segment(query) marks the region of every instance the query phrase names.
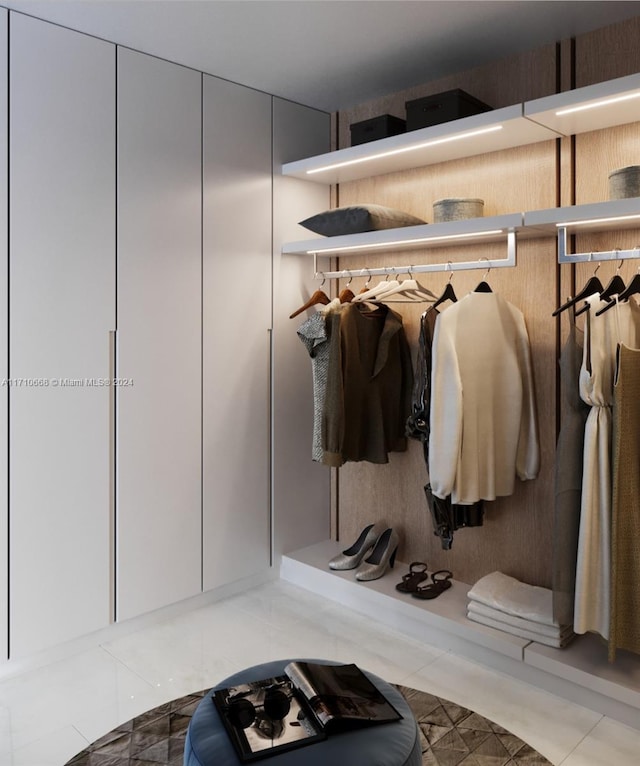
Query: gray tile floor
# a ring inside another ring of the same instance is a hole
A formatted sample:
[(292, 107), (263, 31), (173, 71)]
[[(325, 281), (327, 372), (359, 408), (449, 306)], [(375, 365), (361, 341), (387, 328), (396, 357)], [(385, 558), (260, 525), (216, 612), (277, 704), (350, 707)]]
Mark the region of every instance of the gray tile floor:
[(215, 684), (219, 680), (247, 666), (275, 659), (303, 656), (354, 662), (389, 681), (443, 698), (475, 711), (522, 739), (557, 766), (638, 766), (640, 749), (640, 732), (558, 697), (457, 656), (404, 637), (377, 622), (282, 581), (274, 581), (203, 608), (193, 610), (39, 668), (0, 679), (0, 766), (60, 766), (107, 732), (154, 707)]

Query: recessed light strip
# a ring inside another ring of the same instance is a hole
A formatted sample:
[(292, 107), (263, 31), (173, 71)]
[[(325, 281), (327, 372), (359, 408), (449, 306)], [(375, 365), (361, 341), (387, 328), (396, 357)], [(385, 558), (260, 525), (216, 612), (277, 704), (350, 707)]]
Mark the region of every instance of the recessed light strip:
[(305, 171), (309, 175), (324, 172), (344, 167), (384, 158), (395, 155), (439, 145), (498, 131), (503, 129), (503, 125), (496, 125), (455, 135), (432, 140), (362, 157), (332, 164)]
[(403, 246), (463, 239), (498, 235), (504, 233), (504, 229), (496, 229), (496, 230), (430, 237), (406, 240), (401, 240), (368, 244), (353, 245), (341, 247), (333, 247), (306, 251), (307, 254), (314, 254), (323, 255), (334, 252), (341, 252), (363, 250), (370, 250), (376, 248), (390, 248), (399, 246)]
[(623, 221), (632, 220), (636, 220), (640, 218), (640, 214), (634, 214), (632, 215), (610, 217), (564, 222), (555, 224), (557, 228), (564, 228), (572, 226), (579, 226)]
[(578, 112), (592, 109), (634, 99), (640, 97), (640, 91), (604, 99), (560, 110), (555, 112), (555, 116), (563, 116)]

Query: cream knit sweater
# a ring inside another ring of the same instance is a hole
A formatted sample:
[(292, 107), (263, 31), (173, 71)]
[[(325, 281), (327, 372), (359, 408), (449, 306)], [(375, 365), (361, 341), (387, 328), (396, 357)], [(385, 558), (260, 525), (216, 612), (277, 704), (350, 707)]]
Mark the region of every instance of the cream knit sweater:
[(539, 450), (531, 359), (528, 335), (522, 313), (496, 293), (472, 292), (438, 316), (434, 333), (429, 450), (429, 469), (431, 486), (435, 495), (442, 498), (451, 495), (453, 503), (466, 504), (512, 494), (516, 475), (522, 480), (535, 479), (539, 470)]

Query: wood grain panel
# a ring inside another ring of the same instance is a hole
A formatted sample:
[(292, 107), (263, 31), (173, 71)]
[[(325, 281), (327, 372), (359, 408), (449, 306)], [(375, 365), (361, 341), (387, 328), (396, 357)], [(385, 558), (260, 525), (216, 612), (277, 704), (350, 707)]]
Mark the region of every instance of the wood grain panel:
[(640, 37), (640, 16), (576, 37), (576, 87), (581, 87), (606, 80), (624, 76), (640, 71), (640, 47), (637, 42)]
[[(556, 323), (550, 318), (556, 303), (556, 273), (555, 242), (553, 238), (519, 243), (516, 269), (496, 269), (486, 277), (494, 289), (524, 312), (530, 336), (536, 384), (542, 461), (538, 480), (517, 484), (515, 495), (487, 504), (484, 527), (457, 530), (452, 550), (444, 552), (433, 528), (423, 489), (427, 476), (421, 444), (410, 439), (407, 452), (391, 454), (388, 465), (348, 464), (339, 470), (339, 538), (348, 544), (369, 521), (382, 520), (400, 530), (402, 540), (399, 554), (402, 561), (427, 560), (430, 569), (449, 568), (462, 581), (473, 582), (486, 573), (497, 569), (531, 583), (550, 586), (553, 507), (553, 475), (556, 429)], [(552, 141), (343, 184), (339, 188), (340, 205), (370, 202), (399, 208), (432, 222), (434, 200), (445, 197), (479, 197), (485, 200), (485, 216), (556, 206), (557, 195), (556, 142)], [(404, 100), (460, 86), (496, 107), (555, 92), (555, 45), (541, 50), (397, 94), (340, 114), (340, 146), (348, 145), (348, 123), (386, 112), (403, 116)], [(340, 267), (355, 270), (386, 266), (505, 257), (505, 243), (487, 243), (372, 256), (342, 257)], [(415, 360), (420, 315), (427, 305), (389, 304), (401, 314)], [(481, 271), (455, 272), (452, 282), (459, 297), (474, 288), (484, 275)], [(448, 277), (446, 273), (417, 275), (420, 282), (439, 295)], [(353, 281), (356, 293), (367, 277), (358, 277)]]
[[(340, 538), (346, 542), (356, 537), (360, 529), (370, 520), (383, 520), (401, 531), (403, 538), (400, 554), (403, 561), (427, 560), (431, 568), (451, 567), (460, 579), (471, 582), (490, 571), (499, 569), (530, 582), (548, 584), (551, 560), (552, 483), (555, 436), (555, 373), (556, 357), (555, 324), (550, 318), (555, 305), (554, 291), (538, 287), (555, 281), (555, 241), (547, 239), (519, 245), (517, 269), (494, 270), (486, 277), (494, 289), (520, 308), (526, 317), (533, 352), (541, 438), (542, 470), (537, 481), (518, 484), (515, 495), (488, 504), (484, 528), (457, 531), (452, 551), (443, 551), (434, 533), (422, 489), (427, 477), (420, 444), (410, 440), (407, 452), (391, 454), (389, 464), (380, 466), (365, 463), (349, 464), (340, 469), (339, 493), (340, 507)], [(414, 355), (416, 350), (420, 315), (426, 305), (388, 304), (402, 316)], [(474, 288), (483, 275), (483, 271), (455, 272), (453, 283), (459, 297)], [(486, 245), (462, 252), (464, 258), (501, 257), (498, 245)], [(438, 294), (448, 278), (445, 274), (418, 275), (420, 281)], [(377, 256), (357, 263), (373, 267), (403, 263), (403, 257)], [(461, 250), (452, 248), (447, 252), (442, 249), (432, 255), (440, 260), (460, 259)], [(531, 283), (537, 286), (535, 292), (530, 289)]]
[(390, 114), (404, 119), (406, 115), (405, 102), (456, 88), (460, 88), (494, 108), (504, 107), (529, 99), (538, 98), (555, 93), (555, 45), (549, 45), (542, 48), (514, 56), (470, 70), (458, 73), (400, 91), (341, 112), (339, 118), (339, 148), (350, 146), (350, 124), (384, 114)]
[(575, 140), (576, 144), (576, 204), (604, 201), (609, 199), (609, 173), (616, 169), (640, 163), (640, 123), (632, 123), (612, 128), (578, 135)]
[[(536, 385), (542, 467), (537, 481), (518, 483), (513, 496), (487, 504), (484, 527), (457, 531), (452, 551), (443, 551), (433, 531), (423, 492), (426, 473), (420, 444), (411, 440), (405, 453), (392, 454), (388, 465), (348, 464), (341, 469), (337, 485), (340, 539), (348, 544), (365, 524), (379, 518), (402, 532), (400, 558), (404, 561), (427, 560), (430, 569), (449, 567), (459, 579), (470, 582), (496, 569), (530, 583), (549, 587), (551, 582), (555, 444), (560, 413), (557, 408), (557, 358), (566, 333), (566, 321), (550, 316), (558, 303), (574, 291), (595, 269), (591, 264), (558, 268), (554, 238), (519, 243), (516, 269), (495, 270), (488, 279), (493, 287), (524, 312), (530, 337)], [(491, 154), (341, 185), (335, 198), (343, 205), (366, 201), (400, 208), (432, 222), (432, 204), (437, 198), (459, 196), (484, 198), (486, 216), (608, 199), (608, 173), (615, 168), (637, 163), (640, 125), (635, 124), (565, 139)], [(627, 22), (465, 73), (435, 81), (355, 107), (338, 115), (339, 147), (350, 145), (349, 123), (386, 113), (404, 117), (404, 101), (460, 86), (496, 108), (599, 81), (640, 71), (640, 54), (637, 45), (640, 20)], [(341, 259), (341, 268), (359, 269), (391, 265), (502, 256), (499, 245), (486, 245)], [(576, 237), (577, 248), (594, 250), (639, 245), (638, 231)], [(393, 305), (402, 315), (411, 347), (415, 356), (421, 306)], [(455, 272), (454, 285), (459, 296), (475, 287), (482, 272)], [(419, 275), (420, 281), (438, 293), (447, 279), (446, 274)], [(616, 263), (601, 266), (605, 281), (616, 271)], [(626, 262), (620, 271), (627, 279), (635, 269), (635, 263)], [(357, 278), (353, 287), (356, 292), (366, 277)]]

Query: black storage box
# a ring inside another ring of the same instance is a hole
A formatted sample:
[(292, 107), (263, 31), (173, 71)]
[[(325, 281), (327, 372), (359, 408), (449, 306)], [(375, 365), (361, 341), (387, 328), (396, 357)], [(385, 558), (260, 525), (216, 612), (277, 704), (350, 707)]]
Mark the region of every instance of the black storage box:
[(351, 145), (353, 146), (399, 134), (405, 132), (406, 126), (405, 120), (386, 114), (350, 125), (351, 137)]
[(406, 102), (405, 105), (407, 114), (406, 127), (407, 131), (419, 129), (492, 110), (491, 107), (460, 89), (455, 89), (438, 94)]

